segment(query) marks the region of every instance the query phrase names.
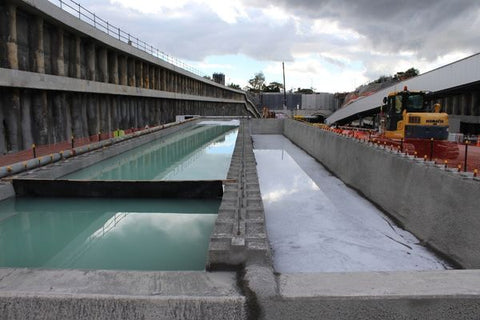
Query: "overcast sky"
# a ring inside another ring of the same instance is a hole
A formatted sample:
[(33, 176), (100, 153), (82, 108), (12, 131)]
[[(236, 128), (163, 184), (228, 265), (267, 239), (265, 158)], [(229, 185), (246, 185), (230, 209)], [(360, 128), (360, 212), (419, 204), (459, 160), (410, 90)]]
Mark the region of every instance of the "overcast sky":
[(267, 82), (282, 82), (282, 60), (285, 64), (287, 89), (312, 87), (319, 92), (338, 92), (349, 91), (382, 75), (389, 75), (414, 67), (423, 73), (443, 65), (480, 52), (480, 1), (476, 0), (157, 0), (77, 0), (84, 6), (116, 26), (199, 69), (209, 75), (215, 72), (225, 73), (227, 83), (233, 82), (242, 86), (259, 71), (264, 72)]

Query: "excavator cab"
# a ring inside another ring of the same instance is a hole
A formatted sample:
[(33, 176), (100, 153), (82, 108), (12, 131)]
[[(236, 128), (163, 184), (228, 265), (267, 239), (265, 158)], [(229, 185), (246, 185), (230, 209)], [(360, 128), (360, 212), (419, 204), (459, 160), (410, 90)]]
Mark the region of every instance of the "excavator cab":
[(407, 90), (402, 91), (389, 93), (389, 96), (384, 98), (385, 109), (386, 113), (386, 130), (390, 131), (394, 131), (398, 129), (399, 121), (403, 120), (403, 115), (404, 111), (411, 113), (423, 112), (427, 112), (427, 108), (425, 102), (425, 92), (420, 91), (418, 92), (411, 92)]
[(445, 113), (440, 113), (439, 110), (431, 111), (425, 100), (426, 92), (422, 91), (409, 91), (406, 86), (403, 91), (390, 93), (383, 101), (386, 119), (385, 124), (385, 136), (389, 138), (396, 139), (414, 138), (417, 139), (428, 139), (433, 138), (437, 140), (444, 140), (448, 138), (448, 115)]

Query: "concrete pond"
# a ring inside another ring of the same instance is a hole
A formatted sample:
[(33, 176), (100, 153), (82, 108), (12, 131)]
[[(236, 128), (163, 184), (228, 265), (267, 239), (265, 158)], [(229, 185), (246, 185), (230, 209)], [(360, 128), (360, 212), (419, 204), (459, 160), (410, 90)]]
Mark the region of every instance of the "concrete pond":
[[(152, 266), (152, 270), (109, 270), (84, 267), (64, 269), (12, 267), (0, 268), (0, 319), (248, 319), (476, 319), (480, 313), (480, 274), (477, 270), (476, 249), (456, 250), (455, 246), (467, 245), (476, 236), (470, 233), (454, 240), (419, 232), (413, 225), (416, 221), (401, 211), (389, 210), (383, 203), (389, 200), (369, 195), (371, 190), (364, 190), (368, 200), (388, 214), (388, 223), (382, 217), (378, 221), (385, 224), (391, 232), (402, 235), (400, 239), (388, 239), (393, 235), (386, 233), (385, 240), (398, 247), (401, 252), (423, 250), (419, 243), (425, 244), (448, 261), (427, 259), (439, 264), (418, 268), (401, 268), (397, 260), (393, 269), (348, 269), (333, 268), (322, 270), (285, 269), (276, 261), (278, 252), (274, 243), (283, 238), (269, 229), (269, 205), (262, 187), (262, 176), (265, 164), (260, 153), (255, 153), (254, 146), (271, 143), (263, 134), (283, 135), (298, 146), (309, 154), (293, 156), (294, 162), (309, 162), (316, 165), (320, 162), (330, 170), (323, 174), (310, 167), (305, 171), (315, 184), (322, 186), (321, 179), (335, 175), (357, 190), (361, 189), (349, 172), (355, 168), (368, 179), (368, 166), (361, 161), (345, 175), (333, 157), (344, 157), (346, 151), (355, 152), (354, 157), (366, 157), (367, 151), (372, 153), (369, 162), (387, 159), (381, 170), (390, 170), (390, 166), (400, 160), (403, 176), (407, 170), (423, 170), (433, 174), (441, 169), (407, 159), (384, 150), (326, 132), (322, 133), (319, 129), (289, 120), (258, 120), (245, 118), (239, 123), (235, 146), (228, 171), (223, 181), (223, 194), (218, 205), (214, 205), (216, 212), (205, 258), (205, 270), (161, 271)], [(71, 158), (18, 175), (18, 179), (57, 179), (138, 146), (175, 132), (178, 128), (160, 131)], [(333, 261), (330, 257), (320, 258), (318, 243), (312, 243), (312, 252), (308, 250), (311, 237), (301, 230), (294, 231), (294, 223), (286, 221), (279, 230), (298, 232), (306, 259), (313, 253), (316, 265), (327, 265)], [(445, 183), (464, 184), (475, 193), (479, 187), (479, 181), (450, 172), (439, 172)], [(4, 178), (0, 190), (3, 198), (15, 195), (12, 184)], [(469, 215), (469, 197), (463, 199), (463, 215)], [(131, 199), (124, 199), (125, 205), (114, 212), (129, 211)], [(201, 212), (201, 204), (211, 200), (188, 200)], [(396, 177), (388, 177), (379, 188), (387, 189)], [(411, 237), (404, 234), (402, 228), (395, 229), (394, 222), (413, 233)], [(300, 202), (295, 210), (301, 213), (308, 205)], [(428, 201), (429, 208), (418, 208), (418, 213), (434, 210)], [(297, 266), (296, 259), (293, 255), (287, 265)], [(321, 147), (320, 153), (310, 147), (313, 142)], [(125, 250), (124, 254), (133, 256), (136, 252)], [(323, 218), (308, 227), (315, 229), (314, 225), (323, 222)], [(458, 222), (449, 224), (455, 232)], [(418, 201), (411, 197), (409, 201), (418, 206)], [(194, 121), (178, 127), (194, 126)], [(468, 223), (476, 223), (476, 218), (470, 217)], [(157, 201), (151, 198), (140, 201)], [(454, 200), (450, 206), (458, 206)], [(361, 224), (365, 218), (354, 223)], [(100, 229), (93, 226), (94, 233)], [(290, 145), (289, 152), (294, 154)]]

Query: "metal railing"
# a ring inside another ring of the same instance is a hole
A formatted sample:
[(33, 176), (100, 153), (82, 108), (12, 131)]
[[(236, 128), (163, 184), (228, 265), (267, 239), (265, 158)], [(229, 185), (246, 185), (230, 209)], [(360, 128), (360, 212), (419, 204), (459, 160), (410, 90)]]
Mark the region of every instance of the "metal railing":
[(151, 45), (111, 24), (107, 21), (101, 18), (78, 3), (72, 0), (48, 0), (52, 3), (56, 5), (60, 8), (97, 29), (118, 40), (126, 43), (136, 48), (160, 59), (197, 75), (202, 77), (206, 75), (199, 70), (193, 67), (188, 65), (179, 59), (167, 54)]

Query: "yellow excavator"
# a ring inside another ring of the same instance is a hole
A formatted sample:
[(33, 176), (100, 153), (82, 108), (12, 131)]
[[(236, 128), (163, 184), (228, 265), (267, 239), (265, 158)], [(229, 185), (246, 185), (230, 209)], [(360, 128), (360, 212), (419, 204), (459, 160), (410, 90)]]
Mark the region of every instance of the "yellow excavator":
[(397, 139), (406, 139), (410, 138), (419, 139), (424, 139), (447, 140), (449, 124), (448, 121), (448, 114), (440, 111), (440, 104), (435, 104), (432, 111), (425, 101), (426, 92), (422, 91), (409, 91), (406, 86), (403, 91), (393, 92), (383, 99), (384, 105), (381, 110), (384, 111), (384, 125), (381, 126), (386, 138)]
[(410, 91), (405, 86), (403, 91), (392, 92), (382, 100), (384, 104), (381, 108), (380, 119), (380, 135), (385, 138), (400, 141), (407, 146), (413, 147), (418, 154), (431, 154), (434, 147), (436, 156), (451, 158), (456, 158), (458, 155), (458, 145), (448, 142), (449, 129), (448, 114), (440, 111), (441, 107), (440, 104), (435, 104), (432, 109), (425, 99), (428, 92), (422, 91)]

